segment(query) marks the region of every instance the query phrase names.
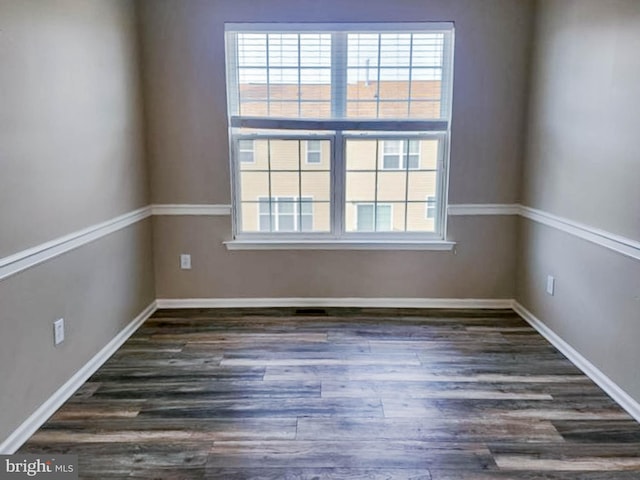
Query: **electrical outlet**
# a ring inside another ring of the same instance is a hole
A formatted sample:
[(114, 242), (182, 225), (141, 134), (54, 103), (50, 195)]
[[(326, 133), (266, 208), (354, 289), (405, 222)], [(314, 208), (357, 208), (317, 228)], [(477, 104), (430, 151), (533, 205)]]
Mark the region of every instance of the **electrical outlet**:
[(184, 270), (190, 270), (191, 268), (191, 255), (189, 254), (181, 254), (180, 257), (180, 268)]
[(61, 318), (54, 322), (54, 345), (58, 345), (64, 342), (65, 335), (64, 328), (64, 320), (65, 319)]
[(549, 295), (553, 296), (555, 292), (555, 279), (553, 276), (549, 275), (547, 278), (546, 291)]

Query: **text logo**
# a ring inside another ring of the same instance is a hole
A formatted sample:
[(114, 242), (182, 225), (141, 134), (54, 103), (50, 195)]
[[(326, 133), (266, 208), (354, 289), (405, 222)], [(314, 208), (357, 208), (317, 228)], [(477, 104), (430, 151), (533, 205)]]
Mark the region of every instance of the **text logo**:
[(78, 455), (32, 455), (4, 455), (0, 456), (0, 480), (37, 479), (45, 478), (52, 480), (78, 480)]

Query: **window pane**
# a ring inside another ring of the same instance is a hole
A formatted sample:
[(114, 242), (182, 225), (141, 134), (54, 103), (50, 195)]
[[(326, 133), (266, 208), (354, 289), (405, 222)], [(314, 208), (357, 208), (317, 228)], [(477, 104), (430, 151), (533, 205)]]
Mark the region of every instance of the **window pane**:
[(403, 168), (407, 167), (406, 166), (405, 163), (408, 157), (408, 168), (411, 169), (419, 169), (420, 167), (420, 156), (418, 155), (409, 155), (407, 158), (405, 155), (403, 163)]
[(289, 33), (274, 33), (268, 35), (269, 47), (269, 63), (271, 67), (280, 66), (297, 66), (298, 50), (298, 35)]
[(299, 174), (296, 172), (271, 172), (270, 179), (271, 177), (271, 195), (278, 197), (286, 196), (297, 197), (299, 194)]
[(249, 172), (241, 172), (241, 201), (257, 201), (259, 197), (269, 197), (269, 172)]
[(414, 232), (431, 232), (435, 231), (435, 219), (425, 217), (425, 201), (422, 202), (408, 203), (407, 208), (407, 231)]
[(404, 201), (406, 197), (406, 185), (407, 173), (403, 170), (393, 170), (389, 171), (382, 171), (378, 173), (377, 200), (396, 201)]
[(310, 197), (317, 201), (330, 201), (330, 172), (303, 172), (301, 175), (301, 193), (303, 197)]
[(438, 165), (439, 144), (439, 140), (420, 140), (420, 153), (421, 159), (420, 164), (420, 168), (425, 169), (436, 169)]
[(306, 163), (313, 163), (317, 164), (321, 162), (322, 146), (322, 142), (318, 140), (310, 140), (306, 142)]
[(280, 214), (277, 218), (276, 227), (275, 231), (280, 232), (291, 232), (296, 230), (296, 218), (293, 214), (289, 215)]
[(300, 140), (270, 140), (270, 168), (273, 170), (299, 170), (300, 146)]
[[(312, 109), (304, 105), (307, 101), (325, 100), (330, 106), (331, 85), (331, 34), (301, 34), (293, 32), (269, 33), (270, 34), (235, 33), (238, 64), (238, 91), (231, 93), (241, 115), (264, 116), (278, 116), (294, 118), (315, 116), (328, 117), (332, 111), (315, 103)], [(257, 99), (263, 101), (259, 103), (252, 102)]]
[(319, 33), (305, 33), (300, 34), (301, 58), (301, 66), (318, 66), (331, 67), (331, 34), (327, 33), (317, 34)]
[(392, 209), (391, 205), (383, 205), (377, 204), (376, 213), (376, 231), (392, 231)]
[(401, 153), (402, 149), (402, 141), (396, 140), (387, 140), (383, 141), (383, 152), (386, 154), (395, 154), (397, 155)]
[(263, 215), (269, 215), (271, 210), (270, 209), (270, 203), (269, 198), (259, 197), (259, 214)]
[(377, 140), (358, 140), (348, 139), (346, 143), (346, 162), (347, 170), (376, 170), (378, 145)]
[(238, 157), (241, 163), (253, 163), (254, 161), (254, 155), (252, 151), (239, 151)]
[(408, 201), (424, 201), (427, 196), (437, 197), (437, 176), (436, 172), (410, 172), (408, 182)]
[(409, 108), (409, 103), (406, 101), (387, 101), (385, 102), (380, 102), (379, 109), (378, 118), (390, 119), (401, 118), (405, 118), (408, 116)]
[[(444, 51), (444, 34), (439, 32), (427, 33), (390, 33), (377, 34), (349, 34), (347, 51), (348, 57), (347, 88), (347, 116), (354, 118), (440, 118), (441, 87)], [(435, 101), (435, 103), (413, 107), (413, 102), (418, 99)], [(356, 100), (371, 100), (371, 103), (357, 104)]]
[(426, 213), (426, 218), (429, 219), (433, 219), (436, 217), (436, 213), (437, 209), (436, 200), (434, 196), (428, 196), (427, 198)]
[[(319, 78), (324, 78), (327, 74), (316, 73), (317, 78), (315, 82), (302, 83), (300, 86), (300, 100), (304, 102), (315, 101), (322, 101), (329, 102), (331, 98), (331, 84), (323, 84), (319, 82)], [(308, 80), (313, 77), (313, 70), (307, 71), (307, 69), (303, 69), (301, 76)]]
[[(330, 202), (314, 202), (312, 206), (313, 206), (313, 224), (312, 231), (317, 232), (329, 232), (331, 228)], [(305, 220), (306, 214), (303, 214), (303, 223)]]
[(241, 229), (245, 232), (270, 232), (270, 219), (268, 199), (264, 199), (264, 203), (255, 201), (253, 202), (244, 202), (240, 204)]
[(386, 154), (383, 157), (383, 163), (382, 168), (385, 169), (399, 169), (400, 167), (400, 157), (398, 154), (394, 155), (390, 155)]
[[(409, 97), (409, 68), (386, 68), (380, 70), (380, 82), (378, 92), (378, 98), (385, 100), (407, 100)], [(402, 117), (407, 117), (407, 111), (402, 112)]]
[(295, 209), (294, 208), (293, 198), (289, 197), (281, 197), (277, 199), (277, 204), (278, 208), (277, 209), (278, 215), (289, 214), (294, 214)]
[[(259, 220), (259, 231), (262, 232), (270, 232), (271, 230), (271, 217), (268, 215), (260, 215)], [(245, 231), (251, 231), (251, 229), (249, 229), (245, 228)]]
[(409, 66), (411, 63), (411, 53), (412, 35), (408, 33), (385, 33), (380, 35), (380, 58), (381, 66)]
[(375, 172), (347, 172), (346, 179), (346, 202), (354, 202), (371, 201), (375, 200), (376, 180), (376, 176)]
[(364, 205), (357, 205), (357, 220), (356, 231), (363, 232), (374, 231), (374, 210), (375, 212), (374, 204), (368, 204)]
[(377, 118), (377, 102), (357, 102), (349, 101), (347, 104), (347, 117), (352, 118)]

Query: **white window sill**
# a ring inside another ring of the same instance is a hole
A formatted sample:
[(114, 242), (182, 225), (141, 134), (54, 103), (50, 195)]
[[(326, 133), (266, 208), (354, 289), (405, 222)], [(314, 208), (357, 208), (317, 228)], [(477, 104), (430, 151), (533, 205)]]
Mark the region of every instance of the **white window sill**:
[(225, 245), (228, 250), (412, 250), (451, 251), (456, 247), (456, 242), (435, 240), (419, 241), (386, 240), (380, 241), (371, 240), (365, 241), (341, 240), (326, 240), (322, 241), (314, 240), (233, 240), (224, 242)]

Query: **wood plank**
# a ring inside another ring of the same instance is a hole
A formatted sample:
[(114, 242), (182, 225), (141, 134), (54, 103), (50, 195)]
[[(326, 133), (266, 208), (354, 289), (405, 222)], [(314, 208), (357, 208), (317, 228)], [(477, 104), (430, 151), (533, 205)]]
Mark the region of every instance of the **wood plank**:
[(512, 311), (330, 308), (311, 314), (291, 308), (268, 309), (204, 309), (157, 311), (23, 447), (21, 453), (78, 453), (81, 479), (150, 478), (166, 479), (343, 480), (637, 480), (640, 470), (640, 426), (582, 373)]

